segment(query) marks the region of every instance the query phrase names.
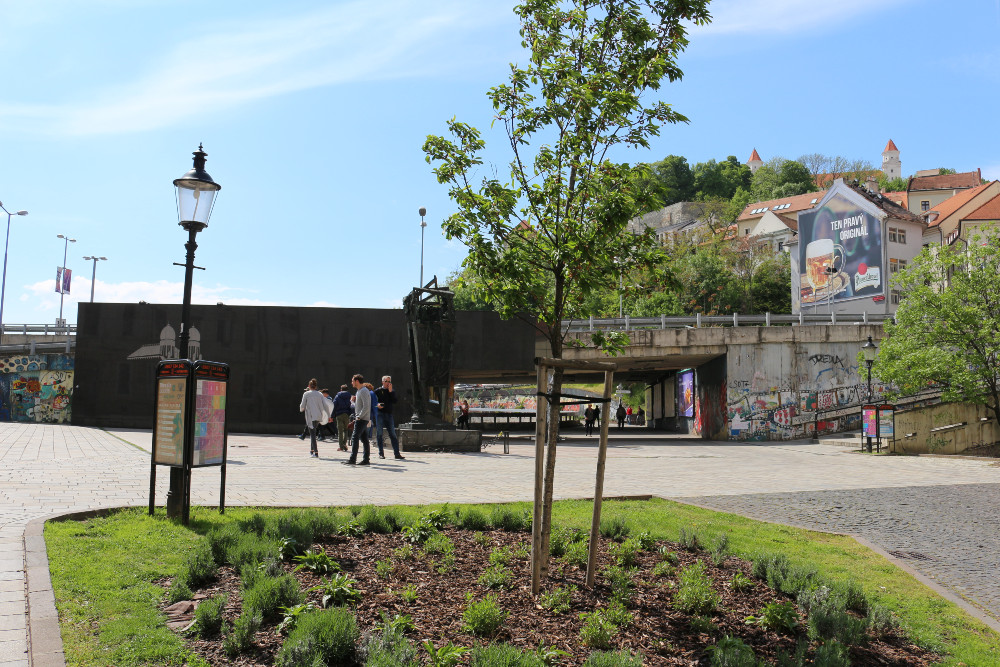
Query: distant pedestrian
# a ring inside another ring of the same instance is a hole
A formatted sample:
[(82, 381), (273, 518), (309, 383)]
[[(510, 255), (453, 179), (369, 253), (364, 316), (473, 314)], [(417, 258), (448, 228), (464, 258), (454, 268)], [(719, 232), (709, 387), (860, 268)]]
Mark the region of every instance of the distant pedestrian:
[(620, 403), (616, 411), (616, 416), (619, 430), (624, 429), (625, 422), (627, 414), (625, 407)]
[(344, 384), (340, 386), (340, 391), (333, 397), (333, 415), (336, 422), (340, 451), (348, 451), (347, 443), (350, 436), (350, 430), (349, 425), (351, 417), (352, 408), (351, 403), (351, 395), (348, 389), (348, 385)]
[(309, 382), (300, 402), (300, 412), (304, 413), (304, 417), (310, 432), (310, 456), (318, 458), (317, 439), (317, 433), (319, 425), (326, 422), (328, 418), (326, 401), (322, 393), (317, 390), (317, 380), (313, 377)]
[(379, 410), (377, 406), (377, 398), (372, 383), (366, 382), (363, 386), (369, 391), (371, 402), (370, 417), (368, 425), (368, 436), (370, 441), (374, 441), (377, 434), (376, 427)]
[(457, 422), (457, 427), (464, 429), (469, 429), (470, 406), (467, 400), (463, 399), (460, 405), (460, 413)]
[[(351, 453), (349, 458), (343, 462), (348, 465), (370, 465), (370, 445), (367, 432), (367, 428), (371, 413), (371, 394), (364, 385), (364, 377), (360, 374), (355, 374), (352, 378), (352, 385), (356, 391), (354, 398), (355, 420), (351, 440)], [(357, 461), (359, 438), (363, 444), (363, 461)]]
[(645, 425), (645, 413), (644, 408), (638, 407), (637, 424), (641, 426)]
[(585, 426), (585, 435), (588, 436), (592, 435), (595, 422), (597, 418), (597, 409), (591, 404), (584, 410)]
[(324, 440), (323, 433), (326, 433), (332, 441), (338, 434), (335, 421), (333, 417), (333, 400), (327, 387), (320, 390), (323, 395), (326, 402), (327, 412), (328, 417), (326, 422), (320, 425), (319, 430), (318, 440)]
[(633, 410), (631, 406), (626, 407), (626, 417), (627, 423), (632, 424), (634, 423), (633, 416)]
[(383, 430), (387, 431), (393, 450), (395, 459), (404, 460), (399, 448), (398, 438), (395, 429), (393, 409), (397, 399), (393, 386), (391, 376), (386, 375), (382, 377), (382, 386), (375, 390), (378, 410), (377, 419), (377, 441), (380, 458), (384, 458)]

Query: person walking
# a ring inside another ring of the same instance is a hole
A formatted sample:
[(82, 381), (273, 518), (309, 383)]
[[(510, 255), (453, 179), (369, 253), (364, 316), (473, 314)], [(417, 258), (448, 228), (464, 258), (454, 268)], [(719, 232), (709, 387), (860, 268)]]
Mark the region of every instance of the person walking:
[(320, 442), (325, 440), (322, 434), (325, 432), (329, 437), (331, 441), (337, 436), (337, 432), (336, 423), (333, 417), (333, 400), (327, 387), (319, 391), (323, 394), (326, 403), (327, 421), (319, 426), (319, 434), (317, 438)]
[(379, 413), (378, 403), (373, 384), (365, 381), (364, 386), (369, 392), (371, 401), (370, 416), (368, 427), (368, 436), (370, 441), (374, 441), (377, 434), (376, 426)]
[[(371, 413), (371, 394), (364, 385), (364, 377), (360, 374), (355, 374), (352, 378), (352, 385), (356, 391), (354, 398), (355, 421), (351, 439), (351, 453), (349, 458), (342, 463), (348, 465), (370, 465), (370, 445), (367, 432), (367, 428)], [(363, 461), (357, 461), (359, 438), (363, 444)]]
[(396, 460), (405, 460), (405, 457), (401, 455), (393, 417), (393, 407), (397, 400), (393, 387), (391, 376), (385, 374), (382, 378), (382, 385), (375, 390), (378, 412), (376, 417), (377, 423), (377, 441), (380, 458), (384, 458), (383, 437), (383, 429), (387, 430)]
[(618, 422), (618, 426), (619, 430), (624, 429), (625, 422), (627, 414), (626, 409), (620, 402), (616, 412), (616, 417)]
[(347, 443), (350, 436), (350, 431), (349, 426), (352, 409), (351, 402), (352, 397), (348, 389), (348, 385), (344, 384), (340, 386), (340, 391), (333, 397), (333, 416), (335, 420), (339, 442), (339, 451), (348, 451)]
[(585, 426), (585, 436), (592, 436), (595, 421), (597, 417), (597, 409), (591, 404), (584, 410)]
[(314, 378), (309, 380), (307, 388), (300, 402), (300, 412), (304, 413), (304, 417), (310, 433), (310, 456), (318, 459), (317, 438), (317, 433), (319, 425), (326, 422), (328, 418), (326, 401), (322, 393), (317, 390), (318, 381)]
[(463, 399), (460, 405), (460, 413), (457, 422), (457, 427), (464, 429), (469, 429), (469, 421), (470, 407), (467, 400)]

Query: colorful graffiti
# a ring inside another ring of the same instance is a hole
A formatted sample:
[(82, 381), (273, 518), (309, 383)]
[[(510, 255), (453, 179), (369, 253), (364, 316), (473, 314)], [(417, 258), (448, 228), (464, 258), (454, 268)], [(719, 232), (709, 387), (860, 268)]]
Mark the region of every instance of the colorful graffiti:
[(0, 420), (22, 422), (49, 423), (67, 423), (71, 420), (74, 373), (74, 358), (70, 355), (50, 355), (20, 356), (0, 358)]

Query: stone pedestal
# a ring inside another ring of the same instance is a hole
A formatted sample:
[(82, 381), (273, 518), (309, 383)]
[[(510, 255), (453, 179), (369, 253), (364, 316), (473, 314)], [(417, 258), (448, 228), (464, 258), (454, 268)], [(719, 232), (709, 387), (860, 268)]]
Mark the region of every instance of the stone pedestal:
[(442, 430), (422, 429), (418, 430), (402, 427), (397, 430), (401, 449), (404, 453), (409, 452), (481, 452), (481, 432), (477, 430), (460, 430), (454, 429)]

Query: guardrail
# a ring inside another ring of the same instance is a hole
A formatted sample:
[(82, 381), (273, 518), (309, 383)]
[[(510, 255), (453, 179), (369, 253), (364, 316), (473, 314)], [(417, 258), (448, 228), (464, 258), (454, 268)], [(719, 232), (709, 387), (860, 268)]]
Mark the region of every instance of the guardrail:
[(737, 313), (725, 316), (665, 316), (638, 318), (590, 318), (586, 320), (567, 320), (562, 323), (566, 332), (583, 332), (599, 330), (617, 330), (688, 328), (699, 328), (709, 326), (755, 326), (849, 324), (878, 324), (894, 319), (892, 315), (880, 314), (865, 314), (837, 314), (821, 315), (800, 313), (796, 315), (766, 313), (759, 315), (741, 315)]
[(7, 335), (75, 335), (77, 332), (77, 324), (60, 325), (50, 324), (4, 324), (0, 326), (0, 333)]

